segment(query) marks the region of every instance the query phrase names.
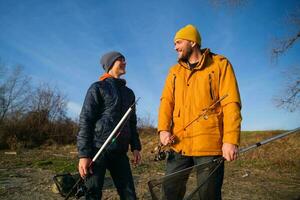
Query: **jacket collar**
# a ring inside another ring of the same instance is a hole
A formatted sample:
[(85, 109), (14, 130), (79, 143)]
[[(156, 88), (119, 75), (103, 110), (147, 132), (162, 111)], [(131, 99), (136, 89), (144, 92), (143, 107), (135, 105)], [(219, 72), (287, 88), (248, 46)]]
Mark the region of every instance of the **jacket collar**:
[(111, 81), (113, 81), (117, 83), (118, 84), (122, 85), (126, 85), (126, 80), (124, 79), (119, 78), (115, 78), (111, 75), (107, 73), (104, 73), (103, 75), (99, 77), (99, 80), (102, 81), (106, 80)]
[[(199, 70), (203, 69), (204, 68), (204, 64), (207, 59), (209, 52), (210, 54), (210, 49), (208, 48), (204, 48), (206, 49), (201, 49), (202, 56), (201, 57), (197, 65), (194, 69)], [(178, 61), (178, 63), (182, 66), (187, 69), (190, 69), (189, 65), (188, 64), (188, 63), (182, 61)]]
[(99, 77), (99, 80), (102, 81), (108, 78), (113, 78), (113, 76), (107, 73), (104, 73), (103, 75)]

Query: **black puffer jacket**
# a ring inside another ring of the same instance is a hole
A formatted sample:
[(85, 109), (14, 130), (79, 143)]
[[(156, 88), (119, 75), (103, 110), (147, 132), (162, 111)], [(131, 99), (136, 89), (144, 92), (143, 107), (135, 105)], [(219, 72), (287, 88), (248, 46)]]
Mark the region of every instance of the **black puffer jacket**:
[[(93, 157), (96, 149), (99, 149), (104, 143), (127, 110), (134, 103), (135, 99), (133, 91), (126, 86), (126, 81), (122, 79), (107, 78), (102, 81), (95, 82), (89, 88), (81, 111), (79, 124), (80, 128), (77, 138), (78, 157)], [(137, 122), (135, 108), (131, 113), (129, 117), (116, 140), (107, 148), (111, 151), (120, 152), (127, 152), (130, 143), (131, 151), (136, 150), (141, 150), (141, 145), (136, 126)]]

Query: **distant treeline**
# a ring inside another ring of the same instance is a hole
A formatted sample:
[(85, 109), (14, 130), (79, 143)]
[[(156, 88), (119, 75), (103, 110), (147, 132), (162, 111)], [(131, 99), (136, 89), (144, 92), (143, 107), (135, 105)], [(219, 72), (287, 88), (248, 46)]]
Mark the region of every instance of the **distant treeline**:
[[(7, 67), (3, 64), (0, 63), (0, 149), (5, 149), (32, 148), (44, 145), (58, 144), (62, 145), (69, 144), (75, 144), (78, 130), (78, 123), (67, 116), (67, 98), (58, 88), (52, 87), (48, 84), (44, 83), (36, 87), (33, 87), (30, 77), (24, 75), (23, 68), (19, 66)], [(153, 122), (151, 120), (149, 116), (142, 119), (138, 118), (139, 129), (146, 127), (152, 127)]]
[(46, 144), (56, 143), (59, 144), (67, 144), (74, 143), (76, 134), (78, 130), (78, 124), (71, 119), (66, 116), (67, 109), (67, 101), (65, 96), (56, 88), (44, 83), (36, 87), (32, 87), (31, 81), (30, 77), (24, 75), (22, 67), (18, 66), (11, 67), (7, 67), (3, 64), (0, 64), (0, 149), (7, 148), (13, 149), (20, 148), (31, 148)]

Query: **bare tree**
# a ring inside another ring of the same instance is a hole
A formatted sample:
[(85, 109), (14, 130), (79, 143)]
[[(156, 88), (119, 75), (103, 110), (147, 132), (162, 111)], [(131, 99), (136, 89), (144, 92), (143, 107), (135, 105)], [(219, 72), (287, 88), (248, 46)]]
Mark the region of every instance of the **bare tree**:
[(294, 34), (294, 35), (288, 38), (279, 40), (276, 42), (277, 46), (272, 49), (272, 55), (274, 58), (272, 59), (277, 59), (280, 55), (284, 53), (293, 46), (300, 37), (300, 29), (299, 32)]
[(30, 99), (31, 104), (30, 108), (31, 112), (35, 112), (41, 114), (41, 117), (45, 118), (50, 121), (53, 121), (62, 119), (66, 118), (67, 103), (66, 96), (56, 88), (52, 88), (47, 84), (41, 84), (33, 93), (31, 100)]
[(286, 71), (287, 83), (284, 89), (284, 90), (280, 96), (274, 98), (275, 102), (275, 104), (279, 107), (281, 107), (291, 112), (293, 112), (300, 108), (300, 68), (298, 67), (294, 67), (296, 68), (293, 68), (287, 72)]
[(23, 68), (20, 66), (15, 66), (10, 69), (5, 67), (5, 65), (1, 64), (1, 68), (0, 73), (1, 73), (0, 86), (0, 122), (4, 120), (7, 116), (22, 113), (26, 110), (28, 104), (28, 100), (31, 93), (30, 78), (23, 74)]
[(290, 13), (287, 17), (286, 24), (290, 26), (288, 27), (291, 28), (294, 30), (292, 34), (288, 37), (283, 39), (276, 39), (274, 46), (271, 51), (273, 59), (278, 59), (278, 57), (288, 51), (300, 38), (300, 7), (297, 7), (295, 11)]
[(153, 123), (154, 125), (154, 122), (149, 112), (148, 114), (142, 117), (138, 117), (137, 122), (137, 126), (140, 128), (152, 128), (154, 127)]
[[(277, 106), (289, 110), (290, 112), (294, 112), (300, 108), (300, 70), (299, 65), (295, 67), (290, 67), (287, 74), (288, 74), (287, 78), (288, 82), (287, 87), (286, 85), (284, 93), (279, 97), (274, 97)], [(300, 6), (295, 11), (289, 14), (287, 20), (288, 24), (294, 31), (291, 36), (284, 39), (277, 39), (274, 46), (271, 51), (272, 59), (277, 61), (278, 58), (283, 54), (289, 52), (287, 51), (298, 42), (300, 37)]]

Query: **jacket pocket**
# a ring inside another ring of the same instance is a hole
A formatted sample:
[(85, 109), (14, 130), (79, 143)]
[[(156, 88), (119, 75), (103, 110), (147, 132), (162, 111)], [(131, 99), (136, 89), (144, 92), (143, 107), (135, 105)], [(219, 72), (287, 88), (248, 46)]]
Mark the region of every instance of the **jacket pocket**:
[(201, 118), (197, 121), (196, 121), (194, 126), (193, 128), (193, 132), (198, 134), (213, 135), (220, 135), (220, 120), (217, 113), (216, 115), (215, 113), (213, 114), (208, 114), (206, 118)]
[(209, 85), (210, 97), (212, 101), (215, 101), (216, 100), (216, 96), (214, 90), (214, 73), (212, 70), (212, 72), (208, 74), (209, 78)]
[(180, 109), (175, 109), (173, 112), (172, 122), (171, 129), (173, 134), (177, 134), (181, 131), (183, 130), (182, 118), (180, 117), (181, 113), (180, 114)]
[(192, 151), (200, 153), (201, 152), (209, 152), (209, 154), (220, 152), (221, 152), (222, 146), (222, 137), (221, 137), (218, 135), (195, 135), (195, 136), (193, 139)]
[(179, 118), (180, 116), (180, 109), (178, 108), (176, 109), (174, 109), (173, 114), (173, 118)]
[(172, 88), (173, 98), (175, 102), (175, 92), (176, 78), (176, 74), (173, 74), (173, 90)]
[(195, 124), (192, 129), (193, 133), (191, 137), (193, 141), (191, 147), (193, 152), (198, 152), (215, 153), (220, 152), (222, 145), (222, 134), (220, 128), (220, 120), (217, 114), (208, 114), (206, 119), (201, 118)]

